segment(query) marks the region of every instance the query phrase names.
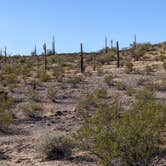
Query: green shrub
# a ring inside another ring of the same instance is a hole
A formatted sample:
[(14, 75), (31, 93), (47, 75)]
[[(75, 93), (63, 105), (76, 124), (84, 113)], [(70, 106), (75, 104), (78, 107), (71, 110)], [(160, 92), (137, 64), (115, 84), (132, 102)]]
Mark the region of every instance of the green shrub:
[(62, 66), (58, 66), (54, 68), (53, 72), (53, 76), (55, 76), (57, 78), (62, 77), (64, 74), (64, 70)]
[(104, 75), (104, 72), (102, 68), (101, 67), (97, 67), (97, 75), (100, 76)]
[(124, 83), (120, 82), (114, 82), (115, 87), (119, 90), (124, 91), (122, 90), (127, 90), (128, 86)]
[(91, 116), (94, 112), (96, 112), (97, 109), (100, 105), (105, 103), (107, 96), (107, 91), (103, 88), (99, 89), (97, 89), (93, 92), (90, 94), (89, 94), (79, 101), (78, 105), (77, 106), (77, 111), (78, 115), (84, 118), (87, 117)]
[(39, 95), (38, 94), (36, 90), (32, 89), (28, 91), (28, 99), (31, 101), (35, 101), (36, 102), (40, 101)]
[(8, 130), (8, 128), (11, 123), (13, 119), (11, 114), (10, 114), (8, 110), (14, 105), (14, 101), (12, 97), (8, 96), (5, 95), (5, 93), (1, 93), (0, 96), (0, 129), (1, 131), (5, 131), (7, 128)]
[(109, 53), (105, 54), (104, 54), (96, 57), (97, 64), (98, 63), (102, 65), (106, 64), (110, 64), (111, 60), (112, 61), (116, 59)]
[(50, 74), (49, 76), (46, 72), (42, 72), (41, 74), (40, 72), (38, 76), (40, 81), (46, 82), (50, 80), (51, 79)]
[(8, 111), (4, 110), (1, 109), (0, 112), (0, 130), (2, 131), (6, 131), (4, 130), (8, 129), (9, 125), (11, 124), (13, 119), (11, 114), (8, 113)]
[(55, 86), (51, 87), (48, 89), (47, 95), (48, 93), (48, 98), (52, 100), (54, 100), (57, 96), (58, 91), (57, 87), (53, 87)]
[(60, 133), (56, 133), (52, 134), (48, 134), (44, 137), (42, 137), (40, 142), (37, 148), (37, 149), (41, 155), (47, 159), (54, 160), (58, 160), (67, 159), (71, 157), (72, 153), (73, 144), (72, 143), (71, 138), (70, 138), (64, 134)]
[(105, 83), (109, 86), (113, 85), (113, 77), (114, 76), (110, 75), (105, 77), (104, 78)]
[(149, 92), (146, 91), (139, 93), (138, 98), (137, 96), (138, 101), (134, 103), (132, 107), (125, 111), (121, 111), (121, 108), (117, 100), (114, 105), (109, 106), (105, 104), (100, 106), (96, 114), (85, 119), (83, 126), (76, 132), (75, 139), (79, 145), (83, 150), (89, 151), (94, 154), (101, 159), (102, 163), (106, 166), (113, 165), (113, 162), (120, 162), (120, 165), (135, 166), (146, 166), (151, 164), (153, 157), (160, 152), (161, 134), (165, 126), (166, 122), (166, 106), (160, 105), (155, 101), (153, 95)]
[(136, 90), (135, 89), (131, 87), (127, 87), (125, 94), (129, 96), (132, 96), (136, 94)]
[(77, 76), (75, 77), (74, 77), (70, 79), (69, 79), (65, 82), (68, 83), (72, 85), (73, 87), (77, 87), (77, 85), (81, 83), (83, 79), (81, 76)]
[(125, 69), (126, 73), (131, 73), (133, 70), (133, 66), (134, 66), (132, 62), (130, 61), (129, 60), (126, 64), (126, 68)]
[(166, 56), (164, 55), (160, 55), (160, 59), (163, 63), (166, 59)]
[(153, 68), (153, 66), (149, 66), (149, 65), (145, 67), (145, 74), (149, 75), (150, 74), (154, 71)]
[(163, 63), (163, 67), (166, 71), (166, 61), (164, 62)]
[(42, 108), (40, 104), (33, 102), (26, 104), (22, 106), (22, 109), (25, 117), (29, 119), (36, 119), (41, 118)]
[(4, 84), (8, 85), (11, 84), (16, 84), (18, 82), (17, 77), (17, 75), (13, 73), (6, 75), (4, 80)]

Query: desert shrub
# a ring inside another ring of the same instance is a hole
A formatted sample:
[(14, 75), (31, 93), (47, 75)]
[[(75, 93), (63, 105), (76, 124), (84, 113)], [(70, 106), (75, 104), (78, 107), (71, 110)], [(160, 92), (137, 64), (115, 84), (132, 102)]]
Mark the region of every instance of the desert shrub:
[(149, 83), (145, 85), (146, 88), (151, 91), (166, 91), (166, 81), (165, 80), (161, 80), (161, 81)]
[(11, 124), (13, 119), (11, 114), (6, 110), (4, 110), (0, 109), (0, 130), (2, 131), (6, 131), (4, 130), (8, 129), (9, 125)]
[(105, 83), (109, 86), (113, 85), (113, 76), (111, 75), (107, 76), (105, 76), (104, 79)]
[(57, 78), (62, 77), (64, 74), (64, 70), (62, 66), (58, 66), (54, 68), (53, 72), (53, 76), (55, 76)]
[(129, 60), (126, 64), (125, 69), (126, 73), (131, 73), (133, 70), (133, 66), (134, 66), (132, 62), (130, 61)]
[(48, 93), (48, 98), (52, 100), (54, 100), (57, 96), (58, 91), (57, 87), (53, 87), (55, 86), (51, 87), (48, 89), (47, 95)]
[(68, 83), (72, 85), (72, 87), (77, 87), (77, 85), (81, 83), (83, 80), (84, 79), (80, 76), (76, 76), (76, 77), (71, 78), (66, 81), (66, 83)]
[(137, 47), (132, 49), (132, 53), (135, 60), (137, 61), (143, 56), (147, 49), (148, 49), (152, 46), (151, 45), (150, 43), (139, 43), (138, 45), (137, 43)]
[(164, 62), (163, 63), (163, 67), (166, 71), (166, 61)]
[(140, 78), (137, 83), (138, 86), (145, 86), (147, 83), (148, 82), (150, 81), (144, 78)]
[(127, 87), (125, 94), (129, 96), (132, 96), (136, 94), (136, 90), (132, 87)]
[(153, 68), (153, 66), (147, 65), (145, 68), (145, 74), (149, 75), (150, 74), (154, 71)]
[(96, 57), (96, 59), (97, 63), (102, 65), (106, 64), (110, 64), (111, 60), (112, 61), (116, 59), (109, 53), (105, 54), (104, 54)]
[(97, 67), (97, 75), (100, 76), (104, 75), (104, 71), (101, 67)]
[(0, 96), (0, 129), (1, 131), (5, 131), (9, 126), (11, 123), (13, 119), (11, 114), (9, 113), (9, 109), (14, 105), (14, 101), (12, 97), (8, 96), (5, 95), (5, 93), (1, 93)]
[(40, 139), (40, 143), (38, 144), (37, 149), (41, 155), (47, 159), (53, 160), (57, 160), (66, 159), (70, 158), (72, 154), (72, 151), (73, 145), (70, 137), (64, 134), (60, 133), (54, 133), (52, 134), (48, 134)]
[(107, 96), (108, 95), (106, 90), (103, 88), (99, 89), (97, 89), (93, 92), (89, 94), (82, 99), (78, 102), (76, 110), (77, 110), (77, 114), (81, 117), (88, 117), (92, 115), (97, 109), (100, 105), (105, 103)]
[(166, 56), (164, 55), (160, 55), (160, 59), (163, 63), (166, 59)]
[(144, 52), (142, 48), (141, 47), (137, 47), (137, 48), (133, 50), (133, 56), (136, 61), (137, 61), (143, 56)]
[(78, 130), (75, 136), (77, 142), (82, 149), (90, 152), (98, 156), (101, 160), (103, 164), (107, 166), (119, 161), (121, 165), (134, 166), (145, 166), (150, 165), (152, 160), (155, 155), (160, 152), (161, 132), (165, 126), (166, 111), (166, 107), (157, 103), (154, 99), (152, 94), (146, 91), (138, 95), (139, 96), (137, 102), (135, 102), (131, 108), (127, 110), (122, 112), (120, 106), (117, 102), (110, 106), (105, 104), (100, 106), (97, 112), (93, 116), (86, 118), (84, 122), (82, 127)]
[(34, 89), (30, 89), (27, 94), (29, 96), (27, 96), (30, 101), (35, 101), (36, 102), (40, 101), (39, 95), (38, 94), (36, 90)]
[(23, 105), (21, 108), (23, 111), (25, 117), (29, 119), (37, 119), (41, 118), (42, 109), (41, 105), (35, 102), (30, 102), (30, 103)]
[(37, 77), (38, 77), (40, 81), (46, 82), (50, 80), (51, 79), (50, 75), (45, 72), (40, 72), (42, 73), (39, 73)]
[(157, 91), (166, 91), (166, 81), (164, 80), (162, 80), (156, 83), (154, 83), (154, 86)]
[(17, 79), (17, 75), (13, 73), (6, 75), (4, 81), (3, 79), (3, 83), (7, 85), (11, 84), (15, 84), (19, 81)]
[(27, 77), (31, 76), (31, 73), (30, 73), (32, 69), (33, 68), (26, 66), (28, 65), (24, 65), (23, 67), (22, 65), (21, 71), (21, 75), (22, 73), (23, 77)]
[(154, 101), (155, 99), (153, 92), (154, 93), (152, 90), (145, 87), (144, 89), (139, 91), (136, 95), (136, 98), (140, 103), (141, 101), (146, 103), (146, 102), (150, 101)]
[(127, 89), (128, 87), (125, 83), (121, 82), (114, 82), (114, 86), (119, 90), (123, 90), (122, 91)]

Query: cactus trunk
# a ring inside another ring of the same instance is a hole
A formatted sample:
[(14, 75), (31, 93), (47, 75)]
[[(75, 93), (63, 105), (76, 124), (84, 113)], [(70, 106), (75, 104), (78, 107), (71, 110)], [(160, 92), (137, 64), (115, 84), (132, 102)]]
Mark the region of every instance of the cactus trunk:
[(81, 58), (80, 63), (81, 73), (84, 73), (84, 63), (83, 50), (83, 44), (81, 42), (80, 47), (81, 51), (80, 56)]
[(116, 44), (117, 48), (117, 68), (121, 67), (120, 66), (120, 62), (119, 49), (119, 45), (118, 40)]
[(44, 72), (46, 72), (47, 68), (47, 49), (46, 44), (45, 42), (43, 46), (44, 52)]

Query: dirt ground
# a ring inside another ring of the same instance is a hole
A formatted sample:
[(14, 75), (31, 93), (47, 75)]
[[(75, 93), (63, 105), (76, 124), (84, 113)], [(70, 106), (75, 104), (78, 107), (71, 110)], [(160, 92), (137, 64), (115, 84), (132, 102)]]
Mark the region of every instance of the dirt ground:
[[(142, 88), (142, 85), (138, 85), (140, 80), (144, 80), (148, 82), (153, 82), (161, 80), (166, 80), (166, 73), (162, 66), (162, 63), (157, 61), (140, 61), (138, 62), (134, 62), (134, 68), (140, 71), (144, 71), (146, 65), (154, 65), (155, 67), (154, 71), (149, 74), (132, 73), (128, 74), (125, 71), (125, 67), (121, 67), (120, 69), (116, 68), (114, 61), (112, 64), (102, 66), (103, 73), (100, 75), (97, 71), (93, 71), (91, 66), (87, 66), (86, 71), (87, 75), (82, 75), (83, 79), (77, 86), (73, 86), (70, 84), (64, 84), (62, 88), (62, 83), (57, 82), (53, 79), (42, 83), (36, 90), (40, 99), (43, 111), (43, 115), (41, 119), (36, 120), (30, 119), (25, 119), (19, 107), (27, 102), (26, 95), (31, 87), (31, 85), (26, 84), (22, 83), (21, 87), (17, 88), (12, 92), (10, 92), (10, 95), (17, 99), (16, 107), (13, 111), (15, 117), (13, 122), (9, 129), (7, 133), (0, 133), (0, 148), (2, 152), (0, 155), (0, 166), (93, 166), (100, 165), (99, 160), (92, 156), (88, 154), (76, 150), (73, 154), (72, 158), (67, 161), (46, 161), (42, 159), (36, 150), (36, 146), (41, 136), (54, 132), (58, 131), (65, 132), (69, 133), (74, 131), (78, 128), (80, 123), (79, 119), (76, 114), (76, 108), (78, 103), (80, 99), (96, 89), (103, 87), (107, 89), (109, 96), (110, 96), (116, 93), (122, 98), (122, 102), (124, 106), (128, 107), (130, 101), (133, 97), (126, 94), (126, 91), (113, 86), (109, 87), (104, 81), (104, 77), (110, 75), (114, 75), (114, 80), (134, 89), (138, 90)], [(59, 88), (58, 97), (55, 102), (49, 100), (46, 96), (47, 91), (51, 86), (55, 86)], [(166, 91), (158, 91), (155, 93), (157, 100), (163, 103), (166, 103)], [(166, 156), (161, 159), (160, 165), (162, 166), (166, 165)], [(75, 76), (75, 72), (71, 71), (71, 76)], [(65, 76), (70, 78), (70, 75)], [(78, 75), (82, 74), (77, 73)]]

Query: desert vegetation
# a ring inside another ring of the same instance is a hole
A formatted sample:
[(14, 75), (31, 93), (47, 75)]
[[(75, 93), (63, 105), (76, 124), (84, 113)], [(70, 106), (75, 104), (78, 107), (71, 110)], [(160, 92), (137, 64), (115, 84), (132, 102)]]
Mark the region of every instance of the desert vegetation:
[(147, 43), (133, 43), (129, 48), (124, 50), (119, 47), (120, 43), (118, 41), (115, 47), (109, 48), (106, 38), (105, 48), (97, 52), (89, 53), (85, 52), (83, 43), (80, 44), (80, 53), (56, 54), (53, 39), (53, 49), (49, 52), (46, 44), (43, 45), (43, 53), (37, 56), (36, 47), (31, 56), (7, 56), (7, 53), (0, 57), (0, 142), (1, 146), (0, 151), (8, 157), (4, 160), (0, 160), (0, 165), (6, 165), (10, 164), (15, 165), (21, 164), (40, 165), (44, 164), (49, 166), (58, 165), (103, 165), (108, 166), (121, 165), (134, 166), (165, 165), (165, 153), (166, 139), (165, 135), (166, 109), (166, 53), (162, 49), (166, 47), (165, 43), (154, 45)]

